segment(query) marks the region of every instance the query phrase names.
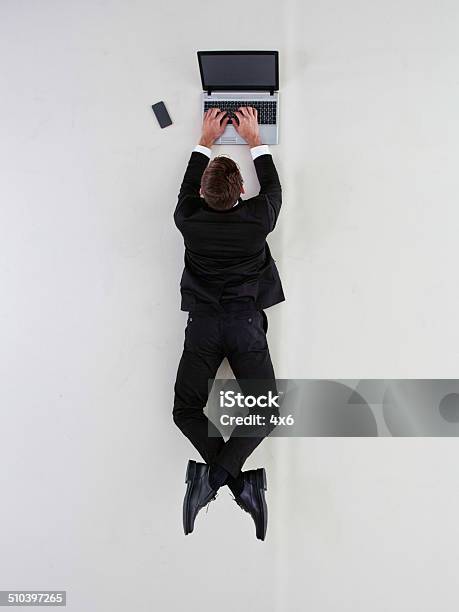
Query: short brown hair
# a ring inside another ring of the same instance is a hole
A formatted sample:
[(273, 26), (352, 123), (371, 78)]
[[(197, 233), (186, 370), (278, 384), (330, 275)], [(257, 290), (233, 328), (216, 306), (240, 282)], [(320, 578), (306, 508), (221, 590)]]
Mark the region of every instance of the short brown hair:
[(201, 191), (206, 203), (212, 208), (219, 210), (223, 210), (231, 208), (236, 202), (240, 196), (243, 183), (243, 180), (238, 165), (230, 158), (222, 155), (214, 158), (208, 165), (202, 176), (201, 185)]

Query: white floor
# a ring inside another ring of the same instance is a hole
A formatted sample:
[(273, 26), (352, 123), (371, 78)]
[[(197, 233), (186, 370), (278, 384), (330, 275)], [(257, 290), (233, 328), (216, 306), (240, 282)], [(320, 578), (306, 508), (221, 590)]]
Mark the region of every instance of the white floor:
[[(459, 136), (457, 70), (459, 10), (455, 1), (317, 2), (294, 0), (227, 5), (209, 2), (5, 1), (0, 4), (0, 159), (1, 380), (0, 509), (0, 589), (67, 589), (69, 612), (225, 611), (404, 612), (456, 611), (459, 603), (456, 586), (459, 495), (457, 484), (458, 447), (455, 439), (272, 439), (260, 446), (247, 466), (267, 466), (270, 516), (267, 542), (257, 542), (249, 519), (224, 492), (197, 521), (195, 533), (185, 538), (180, 528), (186, 459), (198, 456), (172, 423), (172, 388), (183, 340), (185, 314), (180, 312), (178, 288), (183, 256), (181, 239), (172, 222), (172, 212), (189, 153), (198, 140), (200, 84), (196, 56), (197, 49), (279, 49), (281, 61), (281, 142), (272, 150), (283, 185), (284, 209), (270, 244), (282, 275), (287, 301), (269, 310), (269, 339), (278, 378), (455, 378), (458, 360), (457, 208)], [(215, 148), (232, 155), (241, 166), (251, 196), (257, 189), (255, 173), (246, 147)], [(149, 105), (164, 98), (175, 125), (159, 130)]]

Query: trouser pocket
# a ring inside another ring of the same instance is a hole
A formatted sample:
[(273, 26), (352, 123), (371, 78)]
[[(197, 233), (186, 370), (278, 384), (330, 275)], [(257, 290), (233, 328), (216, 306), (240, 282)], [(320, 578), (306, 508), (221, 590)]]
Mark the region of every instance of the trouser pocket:
[(268, 348), (267, 343), (264, 318), (261, 310), (254, 310), (253, 312), (239, 313), (227, 317), (225, 324), (225, 336), (227, 349), (230, 353), (235, 352), (242, 353), (256, 351), (264, 351)]
[(209, 354), (220, 351), (221, 340), (219, 331), (218, 318), (214, 315), (190, 312), (185, 329), (184, 348), (189, 351), (198, 352), (205, 352)]

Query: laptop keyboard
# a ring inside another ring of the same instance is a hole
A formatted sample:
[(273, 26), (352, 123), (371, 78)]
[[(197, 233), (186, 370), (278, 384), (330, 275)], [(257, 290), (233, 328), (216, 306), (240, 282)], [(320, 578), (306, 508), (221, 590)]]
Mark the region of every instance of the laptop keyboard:
[(218, 101), (204, 101), (204, 112), (211, 108), (220, 108), (223, 112), (223, 110), (227, 111), (230, 118), (234, 118), (234, 111), (236, 111), (242, 106), (250, 106), (256, 108), (258, 112), (258, 120), (259, 124), (276, 124), (276, 111), (277, 101), (251, 101), (247, 100), (239, 101), (228, 101), (220, 100)]

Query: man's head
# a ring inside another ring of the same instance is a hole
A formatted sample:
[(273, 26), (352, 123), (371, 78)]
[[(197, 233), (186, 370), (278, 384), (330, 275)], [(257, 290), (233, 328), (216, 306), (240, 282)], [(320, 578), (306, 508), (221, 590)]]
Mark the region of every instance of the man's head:
[(216, 156), (208, 165), (202, 176), (201, 183), (201, 194), (204, 198), (208, 206), (217, 210), (225, 210), (231, 208), (236, 202), (242, 193), (244, 193), (243, 180), (237, 165), (233, 160), (225, 156)]

